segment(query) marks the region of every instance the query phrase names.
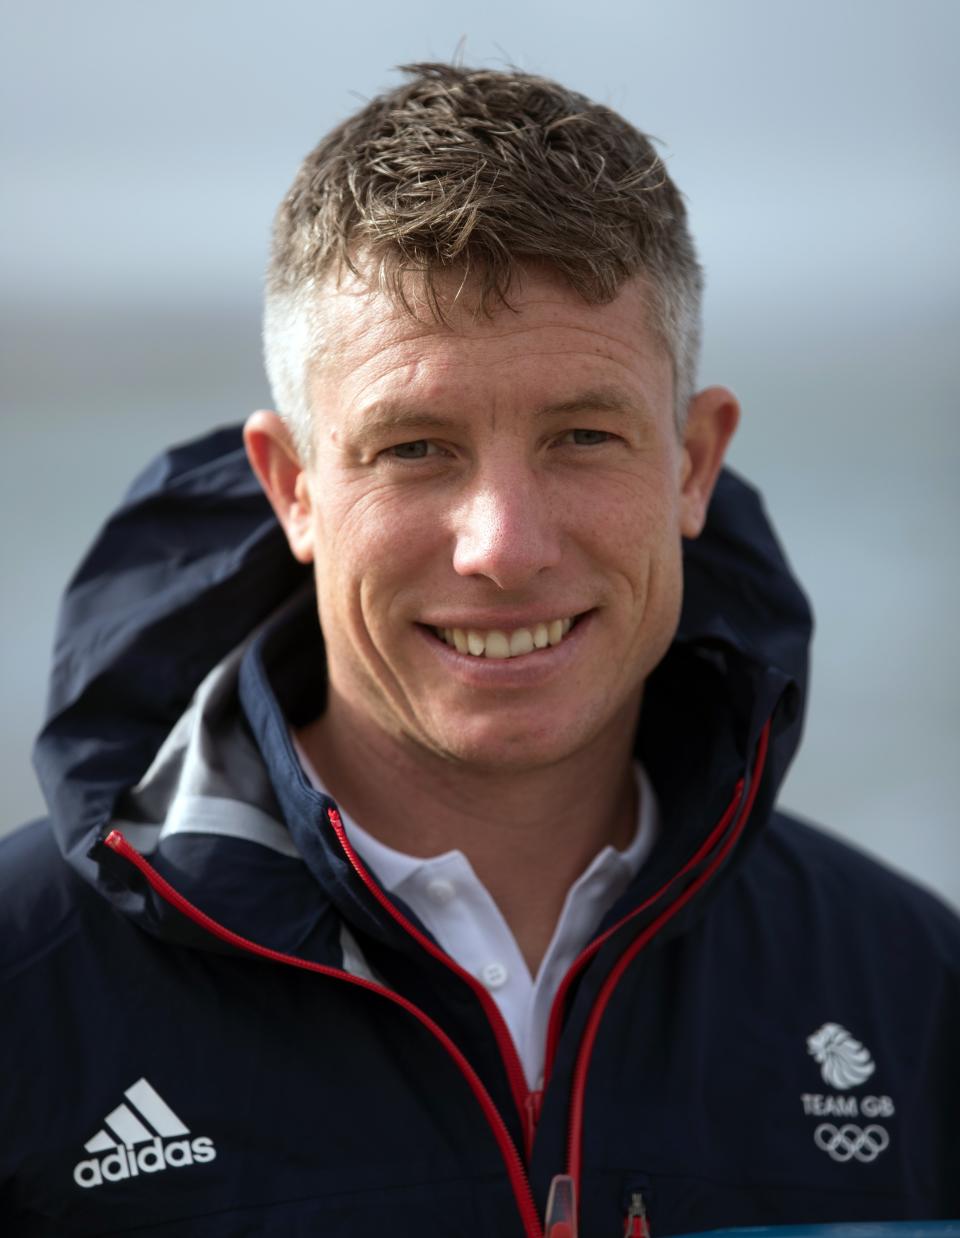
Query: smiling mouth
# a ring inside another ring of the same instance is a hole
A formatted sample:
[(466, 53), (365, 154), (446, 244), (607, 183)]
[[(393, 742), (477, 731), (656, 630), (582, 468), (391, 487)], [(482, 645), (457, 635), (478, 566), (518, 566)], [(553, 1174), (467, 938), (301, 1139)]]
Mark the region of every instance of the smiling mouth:
[(493, 659), (507, 659), (531, 654), (551, 646), (559, 645), (577, 622), (579, 616), (538, 623), (530, 627), (516, 628), (508, 631), (499, 629), (431, 628), (434, 634), (447, 645), (456, 649), (458, 653)]

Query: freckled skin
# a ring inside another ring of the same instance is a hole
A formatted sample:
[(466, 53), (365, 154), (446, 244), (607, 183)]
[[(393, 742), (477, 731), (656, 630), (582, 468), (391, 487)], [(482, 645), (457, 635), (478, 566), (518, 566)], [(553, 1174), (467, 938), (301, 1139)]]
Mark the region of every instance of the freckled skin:
[[(591, 306), (549, 275), (530, 273), (513, 299), (517, 312), (502, 308), (491, 321), (474, 322), (469, 310), (453, 310), (449, 327), (415, 323), (381, 294), (348, 286), (324, 295), (325, 349), (309, 373), (316, 442), (313, 458), (297, 478), (293, 503), (275, 502), (295, 554), (314, 563), (330, 676), (327, 720), (402, 749), (492, 773), (551, 767), (609, 743), (623, 747), (623, 730), (636, 714), (645, 678), (662, 658), (675, 632), (682, 595), (681, 536), (699, 533), (710, 490), (736, 416), (712, 389), (693, 402), (686, 443), (675, 429), (671, 361), (662, 343), (646, 325), (642, 283), (629, 284), (610, 305)], [(562, 674), (523, 690), (467, 683), (435, 656), (419, 627), (445, 614), (530, 609), (546, 620), (592, 611), (575, 658)], [(605, 400), (580, 399), (599, 390)], [(555, 410), (578, 400), (575, 411)]]

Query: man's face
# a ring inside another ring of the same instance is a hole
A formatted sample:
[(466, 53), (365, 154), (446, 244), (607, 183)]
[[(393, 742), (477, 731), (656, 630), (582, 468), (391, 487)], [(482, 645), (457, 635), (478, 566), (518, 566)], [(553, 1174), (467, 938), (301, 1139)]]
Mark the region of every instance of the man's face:
[(675, 429), (671, 362), (665, 348), (645, 323), (644, 287), (635, 281), (610, 304), (593, 307), (548, 275), (528, 275), (512, 304), (489, 321), (474, 322), (470, 310), (453, 310), (450, 327), (415, 322), (384, 295), (348, 287), (325, 296), (323, 357), (312, 365), (309, 383), (314, 424), (314, 457), (297, 478), (295, 504), (284, 523), (297, 557), (315, 560), (319, 609), (328, 655), (331, 709), (416, 748), (493, 771), (549, 765), (586, 749), (631, 721), (646, 677), (662, 658), (675, 632), (681, 600), (681, 534), (696, 535), (712, 481)]

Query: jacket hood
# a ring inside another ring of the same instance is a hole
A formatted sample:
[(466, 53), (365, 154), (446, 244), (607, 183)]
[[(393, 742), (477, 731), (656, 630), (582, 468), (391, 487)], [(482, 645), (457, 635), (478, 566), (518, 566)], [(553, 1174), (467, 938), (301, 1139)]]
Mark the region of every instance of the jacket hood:
[[(35, 747), (35, 762), (61, 852), (72, 866), (135, 919), (152, 918), (142, 891), (134, 891), (91, 854), (107, 830), (122, 821), (126, 834), (178, 883), (204, 889), (205, 901), (236, 894), (249, 843), (257, 843), (259, 899), (274, 906), (280, 889), (286, 904), (285, 947), (316, 930), (316, 898), (300, 887), (301, 855), (313, 840), (290, 820), (282, 778), (263, 761), (281, 717), (275, 701), (264, 711), (250, 701), (270, 689), (266, 665), (283, 657), (281, 631), (305, 633), (314, 607), (309, 569), (297, 564), (246, 460), (239, 427), (228, 427), (165, 453), (142, 473), (102, 530), (68, 586), (59, 616), (45, 725)], [(758, 808), (765, 817), (800, 738), (811, 622), (809, 607), (784, 558), (755, 491), (730, 472), (721, 474), (702, 536), (684, 545), (684, 605), (674, 646), (648, 683), (638, 743), (661, 796), (690, 796), (689, 766), (702, 739), (719, 765), (748, 762), (761, 728), (773, 716), (771, 745)], [(322, 694), (322, 645), (313, 615), (314, 694)], [(279, 889), (263, 882), (264, 853)], [(229, 846), (233, 864), (216, 863)], [(288, 742), (281, 761), (293, 759)]]

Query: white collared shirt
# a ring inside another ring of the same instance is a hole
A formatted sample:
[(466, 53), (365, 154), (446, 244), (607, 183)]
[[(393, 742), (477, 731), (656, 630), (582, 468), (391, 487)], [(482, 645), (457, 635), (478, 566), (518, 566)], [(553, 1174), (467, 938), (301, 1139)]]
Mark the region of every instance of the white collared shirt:
[[(637, 829), (631, 842), (623, 852), (607, 844), (569, 889), (556, 927), (535, 979), (531, 976), (519, 947), (501, 911), (463, 853), (457, 849), (429, 858), (411, 856), (384, 845), (341, 810), (342, 823), (353, 848), (386, 890), (402, 899), (417, 915), (439, 944), (462, 968), (478, 978), (491, 993), (511, 1033), (530, 1088), (539, 1086), (543, 1070), (547, 1025), (553, 999), (567, 970), (588, 942), (604, 914), (625, 891), (653, 847), (658, 828), (658, 813), (653, 789), (641, 764), (633, 763), (638, 797)], [(308, 779), (317, 790), (328, 793), (311, 763), (294, 737), (294, 745)]]

